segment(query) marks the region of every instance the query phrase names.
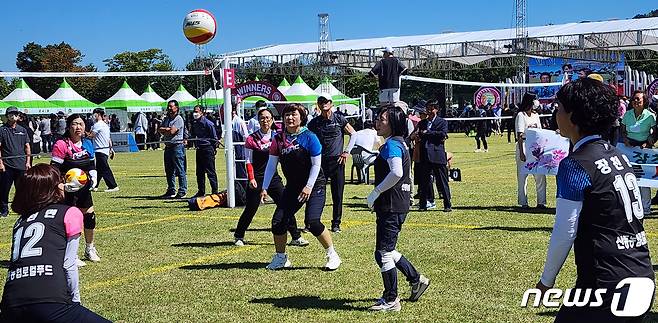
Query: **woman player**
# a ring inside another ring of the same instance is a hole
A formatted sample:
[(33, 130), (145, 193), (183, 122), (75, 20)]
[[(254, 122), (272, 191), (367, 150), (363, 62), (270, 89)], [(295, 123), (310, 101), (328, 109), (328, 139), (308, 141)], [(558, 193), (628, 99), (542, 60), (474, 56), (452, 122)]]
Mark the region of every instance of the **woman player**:
[(411, 287), (411, 301), (417, 301), (429, 286), (429, 280), (424, 276), (419, 274), (411, 263), (400, 253), (396, 249), (397, 239), (409, 210), (411, 189), (410, 166), (410, 157), (404, 139), (408, 130), (407, 125), (407, 116), (400, 107), (390, 107), (381, 112), (377, 121), (377, 127), (378, 135), (387, 138), (374, 163), (375, 171), (375, 188), (367, 198), (368, 207), (376, 211), (376, 242), (375, 259), (380, 268), (384, 284), (384, 291), (382, 297), (369, 309), (377, 311), (399, 311), (401, 307), (397, 289), (397, 268), (403, 273)]
[[(276, 131), (272, 127), (274, 121), (272, 112), (265, 108), (258, 111), (257, 115), (260, 128), (246, 138), (245, 149), (247, 163), (246, 166), (248, 175), (249, 183), (246, 194), (246, 204), (238, 222), (234, 237), (236, 246), (243, 246), (245, 233), (258, 209), (261, 202), (261, 194), (264, 175), (269, 155), (269, 149), (272, 139), (276, 135)], [(293, 216), (287, 228), (293, 239), (289, 244), (295, 246), (305, 246), (310, 243), (302, 237), (295, 218)], [(284, 188), (280, 177), (276, 170), (269, 185), (268, 193), (277, 204)]]
[(29, 169), (17, 183), (12, 208), (19, 216), (13, 228), (13, 238), (11, 258), (7, 278), (3, 292), (0, 318), (0, 322), (110, 322), (81, 305), (78, 284), (78, 269), (76, 263), (80, 236), (83, 224), (83, 214), (78, 208), (61, 204), (64, 200), (64, 185), (59, 171), (51, 165), (40, 164)]
[(306, 203), (305, 224), (326, 250), (326, 256), (328, 260), (325, 266), (326, 270), (335, 270), (341, 265), (341, 260), (334, 248), (330, 233), (320, 221), (326, 198), (325, 186), (326, 182), (321, 170), (321, 146), (318, 137), (306, 128), (307, 116), (305, 108), (299, 104), (290, 104), (284, 108), (283, 112), (285, 128), (281, 133), (276, 134), (270, 147), (268, 163), (266, 167), (261, 197), (265, 198), (275, 173), (277, 166), (280, 160), (286, 184), (272, 219), (272, 230), (276, 252), (271, 262), (266, 268), (271, 270), (275, 270), (292, 266), (285, 251), (286, 247), (286, 229), (297, 211)]
[[(66, 128), (65, 137), (57, 141), (53, 146), (51, 164), (57, 166), (62, 174), (73, 168), (78, 168), (89, 174), (91, 178), (91, 182), (76, 192), (65, 192), (65, 204), (80, 208), (84, 215), (84, 234), (86, 243), (85, 254), (85, 258), (96, 263), (101, 260), (93, 243), (94, 237), (94, 229), (96, 225), (96, 218), (93, 205), (91, 190), (97, 182), (97, 174), (94, 162), (94, 153), (93, 144), (90, 140), (83, 138), (85, 127), (84, 119), (78, 114), (71, 114), (66, 121)], [(84, 263), (78, 259), (78, 266), (84, 266)]]

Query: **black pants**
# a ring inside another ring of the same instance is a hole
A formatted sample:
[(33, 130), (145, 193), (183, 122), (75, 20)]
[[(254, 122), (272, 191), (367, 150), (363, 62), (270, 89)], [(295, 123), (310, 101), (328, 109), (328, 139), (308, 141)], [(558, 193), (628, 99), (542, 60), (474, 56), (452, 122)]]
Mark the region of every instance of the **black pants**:
[(451, 196), (448, 181), (448, 172), (447, 165), (443, 164), (436, 164), (428, 161), (423, 161), (423, 174), (421, 183), (422, 185), (421, 192), (423, 192), (420, 199), (420, 206), (423, 207), (425, 206), (430, 197), (428, 193), (432, 189), (431, 176), (432, 174), (436, 182), (437, 190), (443, 195), (444, 208), (451, 208)]
[(86, 323), (97, 323), (111, 322), (86, 308), (79, 303), (66, 304), (54, 303), (39, 303), (29, 305), (7, 308), (3, 308), (0, 317), (0, 322), (40, 322), (71, 323), (75, 322)]
[(426, 200), (429, 201), (434, 202), (435, 196), (434, 190), (431, 184), (432, 180), (430, 177), (430, 185), (426, 187), (423, 182), (426, 175), (422, 167), (425, 167), (423, 162), (414, 162), (414, 183), (418, 185), (418, 197), (422, 197), (424, 193), (425, 195), (424, 190), (428, 188), (428, 191), (426, 196)]
[(42, 151), (45, 152), (50, 152), (52, 149), (52, 135), (50, 134), (43, 134), (41, 135), (42, 139)]
[(380, 267), (384, 286), (384, 291), (382, 297), (388, 302), (394, 301), (398, 295), (398, 288), (397, 269), (402, 272), (408, 282), (413, 284), (418, 282), (420, 275), (412, 264), (402, 255), (396, 250), (396, 246), (399, 234), (406, 217), (407, 213), (378, 212), (376, 214), (376, 235), (375, 260)]
[(322, 165), (323, 172), (326, 178), (330, 180), (331, 193), (333, 205), (332, 220), (332, 226), (339, 226), (342, 218), (343, 204), (343, 198), (345, 182), (345, 164), (338, 164), (338, 156), (323, 158)]
[(136, 143), (138, 146), (139, 150), (145, 150), (145, 146), (144, 144), (146, 141), (146, 134), (135, 134), (135, 139)]
[[(155, 133), (147, 136), (147, 137), (148, 142), (155, 142), (159, 141), (160, 137), (159, 134)], [(147, 149), (151, 149), (155, 150), (160, 148), (160, 144), (158, 143), (154, 143), (150, 144), (147, 144)]]
[(106, 154), (96, 152), (95, 155), (96, 164), (96, 168), (98, 176), (98, 181), (96, 187), (100, 186), (100, 180), (105, 180), (106, 186), (107, 184), (108, 189), (112, 189), (118, 186), (112, 171), (110, 167), (108, 159), (109, 158)]
[(207, 176), (211, 187), (212, 193), (218, 193), (218, 185), (216, 172), (215, 165), (215, 151), (214, 147), (210, 146), (202, 146), (197, 148), (196, 153), (196, 173), (198, 189), (199, 194), (205, 194), (205, 178), (207, 174)]
[(10, 189), (17, 179), (23, 175), (25, 171), (5, 166), (5, 171), (0, 173), (0, 212), (4, 213), (8, 212), (9, 208), (9, 201), (8, 203)]
[(309, 228), (311, 233), (316, 237), (323, 233), (325, 228), (321, 221), (322, 214), (326, 200), (326, 189), (325, 184), (316, 182), (307, 202), (302, 203), (298, 201), (298, 197), (303, 187), (285, 187), (272, 219), (272, 233), (275, 235), (281, 235), (285, 233), (289, 224), (297, 211), (306, 204), (304, 220), (305, 225)]
[(505, 127), (507, 130), (507, 139), (508, 143), (511, 143), (511, 136), (513, 133), (514, 138), (514, 142), (518, 141), (517, 140), (516, 132), (514, 128), (514, 125), (506, 122)]
[(481, 140), (483, 144), (483, 148), (486, 150), (488, 149), (488, 145), (486, 139), (486, 129), (485, 131), (481, 131), (479, 130), (476, 132), (475, 141), (476, 139), (477, 149), (480, 149), (481, 146), (480, 141)]
[[(260, 205), (260, 196), (262, 189), (263, 178), (255, 178), (259, 186), (256, 188), (248, 187), (246, 194), (246, 203), (237, 225), (234, 235), (235, 239), (243, 239), (246, 231), (251, 223)], [(284, 188), (280, 177), (276, 174), (273, 178), (267, 192), (277, 205), (280, 201)], [(296, 220), (294, 215), (290, 218), (290, 222), (288, 228), (293, 240), (300, 238), (301, 234), (297, 226)]]

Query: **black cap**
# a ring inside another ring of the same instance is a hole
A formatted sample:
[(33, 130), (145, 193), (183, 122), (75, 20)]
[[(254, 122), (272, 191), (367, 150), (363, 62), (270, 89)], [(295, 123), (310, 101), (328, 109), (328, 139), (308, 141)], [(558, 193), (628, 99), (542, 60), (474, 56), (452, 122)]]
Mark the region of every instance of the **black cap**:
[(332, 102), (332, 100), (327, 98), (324, 96), (319, 96), (317, 100), (317, 103), (320, 104), (324, 104), (328, 102)]
[(8, 115), (12, 113), (18, 114), (21, 112), (18, 110), (19, 109), (13, 106), (11, 106), (6, 109), (5, 115)]

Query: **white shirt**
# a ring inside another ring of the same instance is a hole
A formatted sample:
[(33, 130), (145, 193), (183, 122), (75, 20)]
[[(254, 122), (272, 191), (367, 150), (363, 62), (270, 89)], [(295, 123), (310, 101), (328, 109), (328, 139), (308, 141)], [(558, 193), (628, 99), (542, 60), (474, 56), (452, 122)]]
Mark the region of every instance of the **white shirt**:
[[(347, 147), (347, 151), (351, 153), (351, 149), (355, 146), (358, 145), (372, 152), (373, 152), (376, 144), (382, 144), (381, 138), (377, 135), (377, 131), (373, 129), (364, 129), (356, 132), (351, 135), (350, 140)], [(372, 155), (365, 152), (361, 154), (365, 157), (371, 156)]]
[(246, 124), (239, 116), (235, 116), (232, 120), (232, 131), (236, 132), (242, 135), (242, 136), (246, 141), (246, 138), (249, 134)]
[(248, 134), (251, 134), (259, 130), (260, 129), (260, 125), (258, 119), (258, 115), (256, 114), (255, 116), (248, 120), (247, 126)]
[(134, 129), (135, 134), (146, 134), (146, 132), (148, 128), (148, 121), (144, 113), (139, 113), (137, 118), (135, 122)]
[(534, 112), (529, 116), (524, 112), (519, 112), (516, 117), (515, 124), (515, 131), (518, 133), (523, 133), (529, 128), (534, 128), (541, 129), (541, 122), (538, 114)]
[(110, 152), (110, 141), (111, 143), (109, 125), (103, 121), (98, 121), (92, 126), (91, 130), (95, 135), (93, 139), (94, 148), (96, 152), (105, 154), (109, 156)]

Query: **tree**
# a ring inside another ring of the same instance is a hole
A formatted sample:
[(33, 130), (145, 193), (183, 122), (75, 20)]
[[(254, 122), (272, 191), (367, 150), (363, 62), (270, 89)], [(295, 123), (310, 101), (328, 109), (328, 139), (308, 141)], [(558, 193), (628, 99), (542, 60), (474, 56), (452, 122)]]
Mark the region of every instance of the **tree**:
[[(34, 42), (30, 42), (24, 46), (22, 51), (17, 54), (16, 66), (20, 71), (27, 72), (87, 72), (96, 71), (96, 68), (91, 64), (82, 66), (81, 62), (84, 56), (81, 51), (64, 42), (43, 46)], [(59, 85), (62, 81), (62, 78), (26, 78), (25, 80), (36, 93), (46, 98), (56, 91)], [(95, 88), (97, 80), (93, 78), (72, 78), (67, 81), (83, 96), (89, 96)]]
[[(161, 71), (173, 71), (173, 64), (169, 56), (160, 49), (153, 49), (135, 52), (128, 51), (117, 54), (110, 58), (103, 61), (107, 68), (108, 72), (138, 72)], [(165, 99), (175, 92), (177, 87), (180, 82), (180, 77), (174, 76), (169, 77), (129, 77), (125, 79), (132, 88), (140, 95), (150, 81), (154, 90)], [(92, 101), (99, 103), (105, 101), (119, 89), (124, 79), (117, 77), (104, 77), (98, 83), (94, 96), (92, 96)]]

